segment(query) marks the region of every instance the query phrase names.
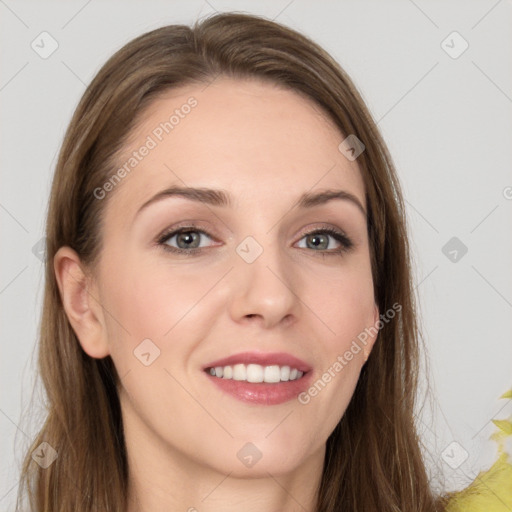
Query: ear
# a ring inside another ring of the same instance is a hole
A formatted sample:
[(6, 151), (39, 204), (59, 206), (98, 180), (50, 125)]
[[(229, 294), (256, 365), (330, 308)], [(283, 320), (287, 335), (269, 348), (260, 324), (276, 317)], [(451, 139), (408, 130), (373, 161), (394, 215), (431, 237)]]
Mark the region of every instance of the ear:
[(65, 312), (70, 323), (84, 351), (93, 358), (104, 358), (110, 353), (107, 341), (108, 340), (106, 326), (104, 320), (103, 309), (99, 301), (98, 295), (91, 285), (91, 281), (84, 271), (79, 257), (75, 251), (69, 247), (60, 247), (56, 254), (53, 261), (56, 278)]
[(364, 362), (366, 362), (377, 339), (378, 335), (378, 329), (375, 333), (376, 326), (380, 318), (379, 309), (377, 305), (378, 304), (374, 304), (373, 319), (372, 328), (370, 331), (371, 335), (368, 338), (363, 350), (364, 356)]

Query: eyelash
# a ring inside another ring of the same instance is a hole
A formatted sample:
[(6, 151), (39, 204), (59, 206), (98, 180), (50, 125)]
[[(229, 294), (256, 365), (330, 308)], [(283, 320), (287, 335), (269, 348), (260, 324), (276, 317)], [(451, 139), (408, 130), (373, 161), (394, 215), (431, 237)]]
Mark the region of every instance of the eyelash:
[[(196, 232), (213, 239), (213, 237), (203, 230), (194, 225), (189, 225), (177, 228), (173, 228), (162, 233), (157, 239), (157, 245), (161, 246), (165, 251), (176, 254), (182, 254), (193, 255), (199, 253), (206, 248), (203, 247), (188, 249), (183, 249), (169, 246), (166, 242), (175, 235), (188, 232)], [(339, 256), (351, 249), (354, 245), (351, 239), (342, 232), (330, 227), (315, 229), (309, 232), (303, 233), (301, 239), (311, 235), (320, 234), (328, 234), (341, 244), (341, 247), (334, 250), (325, 250), (317, 251), (313, 250), (313, 252), (317, 252), (324, 257), (327, 256)]]

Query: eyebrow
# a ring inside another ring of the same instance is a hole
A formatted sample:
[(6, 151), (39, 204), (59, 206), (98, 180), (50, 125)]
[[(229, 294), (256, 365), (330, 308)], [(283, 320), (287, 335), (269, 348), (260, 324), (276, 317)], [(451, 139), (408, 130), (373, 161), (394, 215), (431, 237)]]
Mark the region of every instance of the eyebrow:
[[(136, 217), (145, 209), (152, 204), (171, 197), (181, 197), (213, 206), (228, 207), (232, 206), (231, 197), (227, 191), (219, 189), (184, 187), (173, 186), (159, 192), (144, 203), (136, 213)], [(344, 200), (352, 203), (361, 211), (366, 218), (367, 214), (363, 206), (357, 197), (352, 193), (342, 190), (329, 189), (318, 192), (307, 192), (301, 195), (293, 207), (304, 208), (309, 208), (327, 203), (332, 200)]]

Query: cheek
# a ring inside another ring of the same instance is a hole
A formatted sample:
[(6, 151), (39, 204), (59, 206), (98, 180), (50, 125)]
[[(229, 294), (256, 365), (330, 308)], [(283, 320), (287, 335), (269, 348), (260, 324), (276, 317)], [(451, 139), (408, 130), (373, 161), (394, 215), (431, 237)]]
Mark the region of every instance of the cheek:
[(304, 407), (325, 420), (325, 430), (330, 433), (343, 415), (351, 399), (356, 386), (364, 360), (364, 350), (368, 340), (367, 333), (374, 321), (374, 294), (369, 261), (359, 267), (355, 266), (324, 275), (317, 275), (317, 280), (308, 280), (308, 304), (321, 321), (315, 320), (319, 327), (317, 340), (319, 344), (320, 361), (319, 370), (311, 386), (299, 400)]
[(358, 266), (347, 267), (325, 275), (317, 274), (315, 279), (308, 279), (308, 305), (321, 322), (318, 322), (325, 350), (330, 359), (347, 349), (358, 335), (373, 324), (374, 308), (374, 293), (369, 261)]
[(328, 320), (336, 335), (330, 334), (323, 336), (321, 354), (320, 363), (308, 389), (298, 396), (298, 402), (307, 417), (313, 417), (321, 419), (320, 431), (313, 432), (318, 425), (313, 424), (312, 435), (328, 437), (343, 416), (354, 393), (365, 358), (364, 351), (366, 346), (358, 338), (368, 325), (359, 305), (351, 300), (342, 300), (337, 302), (338, 306), (337, 311), (333, 311)]
[(104, 304), (109, 313), (106, 318), (111, 349), (118, 362), (132, 356), (133, 350), (145, 339), (151, 339), (165, 354), (170, 351), (175, 355), (180, 351), (182, 356), (193, 347), (186, 343), (171, 343), (175, 339), (200, 339), (204, 334), (203, 329), (211, 324), (213, 312), (211, 298), (206, 295), (223, 274), (216, 271), (198, 271), (197, 267), (172, 267), (166, 262), (148, 261), (142, 260), (125, 260), (116, 265), (111, 272), (104, 272)]
[(114, 274), (110, 274), (105, 286), (106, 301), (112, 310), (112, 315), (130, 334), (132, 338), (137, 339), (141, 337), (145, 338), (160, 337), (164, 330), (164, 325), (168, 323), (166, 317), (174, 302), (169, 298), (174, 294), (169, 292), (169, 288), (172, 289), (173, 283), (163, 283), (155, 270), (135, 264), (133, 266), (124, 264), (118, 266)]

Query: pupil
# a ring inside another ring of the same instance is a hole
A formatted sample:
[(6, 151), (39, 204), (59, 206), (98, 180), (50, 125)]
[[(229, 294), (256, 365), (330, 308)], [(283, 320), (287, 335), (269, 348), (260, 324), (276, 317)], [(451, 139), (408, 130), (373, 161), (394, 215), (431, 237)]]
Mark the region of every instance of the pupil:
[(198, 238), (197, 233), (191, 232), (185, 232), (180, 234), (178, 238), (178, 242), (183, 241), (185, 242), (186, 247), (188, 247), (192, 246), (192, 244), (188, 242), (194, 242), (198, 240)]
[[(312, 243), (315, 247), (317, 247), (322, 244), (322, 238), (324, 239), (323, 241), (325, 242), (326, 237), (324, 235), (320, 235), (314, 234), (316, 235), (311, 235), (311, 239)], [(325, 244), (325, 243), (323, 244), (324, 246)]]

